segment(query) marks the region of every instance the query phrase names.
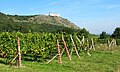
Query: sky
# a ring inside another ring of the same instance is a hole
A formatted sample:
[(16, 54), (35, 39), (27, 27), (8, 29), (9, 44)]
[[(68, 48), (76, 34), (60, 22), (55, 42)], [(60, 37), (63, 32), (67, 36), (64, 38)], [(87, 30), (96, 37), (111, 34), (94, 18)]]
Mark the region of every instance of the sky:
[(20, 15), (29, 15), (44, 14), (48, 14), (49, 12), (58, 13), (62, 16), (61, 17), (65, 18), (69, 20), (74, 23), (81, 28), (86, 28), (91, 33), (95, 34), (99, 34), (103, 31), (107, 32), (108, 34), (112, 34), (116, 27), (120, 27), (120, 0), (0, 0), (0, 12), (2, 12), (6, 14), (10, 14), (15, 15), (15, 14)]

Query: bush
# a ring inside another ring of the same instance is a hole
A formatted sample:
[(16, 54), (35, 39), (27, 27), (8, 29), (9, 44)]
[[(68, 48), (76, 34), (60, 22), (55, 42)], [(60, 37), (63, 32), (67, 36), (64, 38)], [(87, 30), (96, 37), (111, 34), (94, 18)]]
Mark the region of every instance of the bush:
[(100, 43), (104, 44), (107, 43), (107, 39), (98, 39), (97, 43), (98, 43), (102, 44)]
[(120, 39), (115, 40), (117, 41), (117, 45), (120, 45)]

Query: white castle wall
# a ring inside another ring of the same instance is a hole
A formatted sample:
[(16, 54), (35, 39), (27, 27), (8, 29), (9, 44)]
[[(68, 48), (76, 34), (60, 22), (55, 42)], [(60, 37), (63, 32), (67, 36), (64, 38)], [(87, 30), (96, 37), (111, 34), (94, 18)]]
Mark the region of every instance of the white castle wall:
[(60, 17), (60, 14), (52, 13), (48, 13), (50, 14), (44, 14), (47, 16), (51, 16)]

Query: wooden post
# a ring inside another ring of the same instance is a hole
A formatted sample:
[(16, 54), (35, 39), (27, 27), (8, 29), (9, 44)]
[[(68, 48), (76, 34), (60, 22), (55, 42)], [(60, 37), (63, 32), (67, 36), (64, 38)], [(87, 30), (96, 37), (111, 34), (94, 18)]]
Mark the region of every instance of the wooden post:
[(18, 56), (18, 53), (13, 59), (11, 62), (11, 66), (14, 61)]
[[(91, 38), (92, 43), (92, 47), (94, 51), (95, 50), (93, 38)], [(90, 47), (90, 49), (91, 49), (91, 48)]]
[(108, 50), (110, 47), (110, 42), (108, 38)]
[(70, 55), (72, 58), (73, 47), (72, 47)]
[(73, 46), (75, 50), (78, 57), (79, 59), (80, 57), (78, 53), (78, 51), (73, 40), (72, 35), (70, 35), (71, 41), (72, 39)]
[(83, 35), (82, 41), (84, 45), (85, 40)]
[[(47, 62), (47, 64), (51, 62), (53, 60), (59, 55), (57, 53), (52, 59)], [(65, 49), (63, 49), (61, 53), (61, 57), (63, 53)]]
[(112, 49), (116, 47), (116, 40), (114, 39), (113, 38)]
[(82, 46), (83, 48), (82, 40), (81, 42), (77, 35), (76, 34), (77, 41), (78, 39), (80, 46), (79, 44), (81, 50)]
[(66, 45), (66, 43), (62, 34), (62, 40), (64, 44), (64, 48), (65, 48), (68, 55), (68, 57), (71, 61), (71, 57), (69, 53), (68, 49)]
[(62, 60), (60, 52), (60, 47), (58, 39), (57, 38), (57, 42), (58, 50), (58, 61), (61, 65), (62, 64)]
[(113, 41), (111, 45), (111, 50), (113, 50), (114, 46), (114, 38)]
[(108, 46), (110, 43), (109, 38), (108, 40)]
[(91, 56), (89, 52), (90, 51), (90, 47), (88, 39), (87, 40), (87, 53), (90, 57)]
[(80, 44), (81, 46), (82, 43), (78, 37), (77, 38), (77, 34), (76, 37)]
[(19, 36), (17, 41), (18, 45), (18, 64), (17, 62), (18, 66), (19, 68), (22, 64), (21, 63), (21, 58), (20, 47), (20, 39)]
[(47, 62), (47, 64), (51, 62), (53, 60), (59, 55), (57, 53), (52, 59)]
[(109, 50), (114, 48), (111, 46), (113, 46), (114, 38), (109, 45)]
[(117, 44), (116, 43), (116, 38), (114, 41), (115, 46), (115, 48)]

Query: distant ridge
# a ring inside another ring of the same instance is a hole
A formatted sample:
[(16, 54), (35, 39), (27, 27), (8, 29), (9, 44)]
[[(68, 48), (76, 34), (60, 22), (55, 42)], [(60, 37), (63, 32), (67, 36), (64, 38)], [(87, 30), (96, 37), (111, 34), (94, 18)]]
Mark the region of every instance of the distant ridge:
[[(40, 31), (44, 32), (44, 31), (46, 32), (48, 30), (49, 32), (53, 32), (53, 31), (55, 32), (64, 30), (65, 31), (66, 29), (70, 29), (74, 30), (81, 29), (73, 23), (71, 22), (67, 19), (60, 17), (60, 15), (57, 15), (53, 13), (51, 13), (48, 15), (31, 15), (27, 16), (23, 15), (25, 16), (15, 15), (7, 15), (3, 13), (0, 12), (0, 29), (1, 27), (0, 31), (14, 31), (12, 30), (19, 31), (24, 30), (25, 32), (27, 31), (31, 31), (35, 32), (33, 31), (42, 32)], [(47, 28), (47, 30), (45, 29)]]

